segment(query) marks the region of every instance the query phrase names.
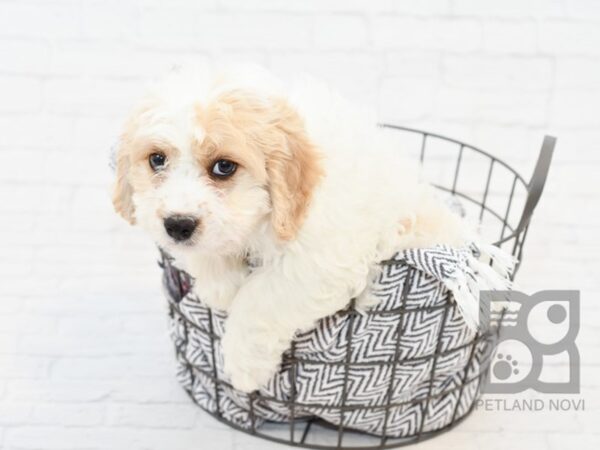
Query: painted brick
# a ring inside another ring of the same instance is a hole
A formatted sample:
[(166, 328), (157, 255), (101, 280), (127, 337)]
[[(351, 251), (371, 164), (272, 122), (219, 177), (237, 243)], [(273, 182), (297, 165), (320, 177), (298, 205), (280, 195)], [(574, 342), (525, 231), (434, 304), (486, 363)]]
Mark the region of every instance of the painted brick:
[(553, 21), (542, 22), (540, 26), (539, 43), (541, 51), (546, 53), (580, 55), (596, 55), (600, 54), (600, 49), (597, 44), (600, 39), (600, 28), (597, 23), (591, 22), (573, 22), (569, 21), (551, 20)]
[(74, 426), (78, 426), (92, 427), (104, 424), (106, 413), (104, 404), (91, 402), (90, 403), (68, 404), (46, 403), (34, 403), (29, 423), (37, 425)]
[(557, 16), (565, 13), (562, 0), (533, 0), (526, 2), (522, 2), (519, 0), (507, 0), (502, 2), (498, 2), (489, 0), (480, 1), (476, 0), (455, 0), (452, 5), (452, 11), (457, 14), (462, 15), (487, 16), (498, 17), (534, 17)]
[(25, 1), (0, 3), (0, 36), (55, 39), (60, 38), (75, 38), (80, 36), (81, 30), (81, 17), (80, 13), (81, 3), (75, 0), (63, 0), (59, 2), (39, 2)]
[(5, 74), (47, 74), (49, 68), (51, 51), (51, 47), (49, 43), (42, 40), (10, 40), (8, 39), (3, 41), (0, 47), (0, 61), (2, 61), (0, 68), (0, 73)]
[(476, 50), (482, 48), (482, 27), (480, 21), (469, 19), (451, 19), (447, 20), (405, 17), (401, 16), (379, 16), (373, 20), (372, 29), (374, 44), (378, 47), (389, 49), (399, 48), (448, 50), (452, 51), (465, 52)]
[(495, 18), (483, 21), (483, 47), (486, 52), (517, 54), (527, 54), (531, 55), (537, 53), (538, 39), (538, 35), (537, 24), (535, 20), (500, 20)]
[(191, 428), (194, 424), (199, 410), (195, 405), (191, 404), (186, 405), (168, 404), (140, 405), (134, 404), (115, 404), (110, 409), (108, 415), (110, 424), (116, 426), (135, 426), (159, 428)]
[(482, 88), (509, 88), (515, 90), (549, 90), (553, 82), (553, 62), (550, 58), (536, 57), (514, 57), (449, 55), (443, 59), (443, 65), (442, 70), (446, 84), (450, 86), (473, 89)]
[(2, 98), (2, 102), (0, 102), (0, 113), (11, 113), (34, 112), (39, 111), (42, 105), (42, 85), (40, 81), (32, 77), (2, 76), (0, 79), (0, 98)]
[(312, 19), (301, 15), (291, 16), (275, 13), (260, 13), (248, 15), (197, 12), (188, 8), (168, 8), (161, 7), (144, 9), (141, 15), (140, 36), (157, 47), (170, 46), (180, 47), (184, 44), (192, 48), (211, 49), (252, 48), (287, 49), (304, 49), (310, 46), (312, 26)]
[(317, 17), (315, 25), (315, 44), (318, 48), (329, 49), (342, 49), (363, 48), (367, 45), (368, 39), (367, 24), (364, 18), (360, 16), (330, 15), (326, 15)]

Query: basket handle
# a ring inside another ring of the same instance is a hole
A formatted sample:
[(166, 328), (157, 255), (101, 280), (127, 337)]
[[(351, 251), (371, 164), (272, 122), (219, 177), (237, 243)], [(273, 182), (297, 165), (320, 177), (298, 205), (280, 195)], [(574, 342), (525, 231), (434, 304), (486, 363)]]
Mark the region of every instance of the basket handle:
[(520, 221), (516, 230), (520, 233), (527, 227), (534, 211), (539, 201), (546, 182), (556, 143), (556, 138), (551, 136), (545, 135), (539, 156), (532, 176), (527, 188), (528, 192), (526, 201)]

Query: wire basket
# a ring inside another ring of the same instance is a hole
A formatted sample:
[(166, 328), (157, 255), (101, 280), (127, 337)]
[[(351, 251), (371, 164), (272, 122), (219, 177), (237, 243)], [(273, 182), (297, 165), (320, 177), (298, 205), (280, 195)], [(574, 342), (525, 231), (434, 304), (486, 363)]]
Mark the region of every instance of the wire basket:
[[(435, 304), (423, 306), (413, 304), (406, 280), (401, 295), (401, 307), (393, 310), (369, 311), (371, 317), (384, 316), (395, 323), (395, 351), (384, 361), (373, 363), (391, 370), (385, 393), (377, 403), (362, 404), (349, 389), (348, 376), (354, 363), (351, 356), (354, 342), (354, 330), (361, 318), (352, 301), (342, 313), (348, 321), (343, 359), (336, 363), (343, 372), (343, 382), (340, 387), (341, 401), (307, 405), (297, 400), (294, 377), (301, 361), (295, 354), (296, 342), (283, 358), (282, 366), (289, 369), (289, 395), (283, 400), (258, 392), (247, 395), (235, 390), (216, 370), (224, 315), (199, 305), (192, 306), (204, 314), (200, 324), (181, 308), (180, 301), (190, 293), (192, 281), (188, 275), (174, 267), (169, 256), (162, 253), (162, 265), (172, 324), (178, 331), (174, 341), (182, 382), (190, 397), (211, 415), (234, 428), (268, 440), (304, 448), (325, 449), (388, 449), (407, 445), (433, 437), (455, 426), (472, 412), (478, 395), (488, 373), (500, 329), (499, 324), (472, 334), (458, 346), (447, 345), (448, 333), (457, 324), (451, 321), (459, 314), (450, 291)], [(398, 126), (384, 125), (386, 132), (392, 133), (401, 148), (412, 149), (419, 159), (428, 178), (435, 180), (434, 186), (455, 200), (465, 216), (478, 218), (489, 239), (522, 261), (524, 244), (533, 212), (540, 198), (547, 176), (555, 143), (555, 138), (546, 136), (532, 177), (529, 183), (509, 165), (488, 153), (465, 143), (436, 134)], [(431, 349), (423, 354), (402, 357), (401, 347), (407, 321), (410, 315), (424, 315), (437, 321), (435, 341)], [(428, 378), (419, 391), (405, 399), (394, 394), (398, 381), (397, 368), (417, 362), (426, 363)], [(434, 380), (445, 360), (458, 352), (463, 355), (462, 367), (454, 373), (448, 386), (434, 389)], [(357, 412), (378, 416), (383, 425), (376, 434), (359, 431), (348, 425), (348, 416)], [(250, 420), (250, 426), (241, 426), (239, 422), (223, 415), (226, 393), (240, 399)], [(391, 432), (390, 417), (399, 411), (410, 412), (410, 426)], [(400, 271), (407, 280), (418, 272), (401, 261), (390, 260), (381, 263), (389, 269)], [(284, 413), (276, 423), (259, 421), (259, 412), (266, 407)], [(201, 404), (193, 387), (199, 381), (212, 395), (212, 402)], [(198, 364), (191, 355), (203, 344), (207, 355), (204, 364)], [(314, 364), (329, 365), (327, 361), (308, 361)], [(328, 412), (312, 416), (310, 411)]]

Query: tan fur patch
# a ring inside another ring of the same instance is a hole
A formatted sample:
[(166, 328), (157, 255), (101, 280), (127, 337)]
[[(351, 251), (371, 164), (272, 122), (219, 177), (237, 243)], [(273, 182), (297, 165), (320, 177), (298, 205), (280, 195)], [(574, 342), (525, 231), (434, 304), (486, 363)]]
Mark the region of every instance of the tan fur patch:
[(279, 100), (277, 104), (278, 108), (277, 114), (279, 118), (277, 128), (281, 130), (285, 138), (285, 145), (277, 144), (267, 157), (267, 170), (269, 174), (271, 199), (273, 208), (272, 221), (275, 230), (281, 239), (288, 240), (294, 238), (301, 225), (306, 213), (314, 190), (323, 175), (319, 153), (310, 141), (306, 133), (303, 122), (297, 113), (284, 100)]
[(206, 138), (199, 152), (201, 159), (208, 161), (220, 158), (229, 159), (239, 164), (249, 171), (259, 180), (264, 179), (269, 189), (272, 206), (272, 224), (277, 235), (283, 240), (292, 239), (296, 234), (305, 216), (313, 191), (323, 174), (321, 167), (319, 154), (306, 135), (303, 122), (297, 113), (283, 99), (267, 99), (242, 90), (233, 90), (221, 94), (214, 103), (207, 108), (197, 108), (199, 122), (206, 132)]

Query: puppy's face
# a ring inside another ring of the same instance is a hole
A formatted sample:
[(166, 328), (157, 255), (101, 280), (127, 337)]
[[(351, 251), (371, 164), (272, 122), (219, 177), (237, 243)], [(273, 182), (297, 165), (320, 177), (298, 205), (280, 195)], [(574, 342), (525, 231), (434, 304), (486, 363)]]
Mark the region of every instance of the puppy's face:
[(277, 236), (283, 240), (292, 239), (298, 231), (314, 188), (321, 175), (317, 152), (307, 138), (300, 118), (284, 100), (264, 97), (245, 90), (227, 89), (207, 97), (207, 100), (176, 102), (161, 96), (148, 97), (127, 122), (117, 154), (117, 177), (113, 199), (116, 210), (129, 221), (142, 227), (167, 251), (201, 250), (223, 254), (239, 254), (252, 245), (253, 234), (264, 224), (270, 225)]

